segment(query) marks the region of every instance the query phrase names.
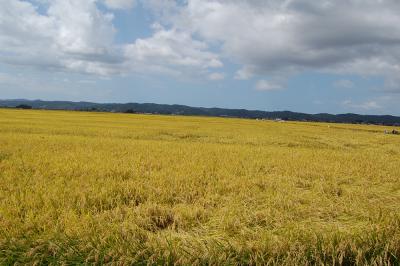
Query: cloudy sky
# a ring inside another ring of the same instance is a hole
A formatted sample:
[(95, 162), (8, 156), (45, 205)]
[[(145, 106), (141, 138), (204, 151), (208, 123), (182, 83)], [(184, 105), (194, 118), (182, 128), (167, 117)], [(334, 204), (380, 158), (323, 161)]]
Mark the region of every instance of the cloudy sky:
[(187, 104), (194, 106), (240, 108), (267, 110), (288, 110), (315, 113), (321, 112), (340, 113), (349, 112), (400, 115), (400, 0), (154, 0), (0, 0), (0, 99), (17, 98), (109, 102), (146, 102)]

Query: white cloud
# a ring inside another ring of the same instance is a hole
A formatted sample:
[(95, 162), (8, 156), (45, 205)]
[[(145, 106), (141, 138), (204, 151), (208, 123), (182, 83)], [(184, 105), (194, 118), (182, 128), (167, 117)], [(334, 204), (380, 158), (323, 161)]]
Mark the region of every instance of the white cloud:
[(373, 100), (369, 100), (364, 102), (358, 103), (354, 103), (354, 102), (350, 100), (346, 100), (342, 102), (342, 105), (345, 107), (353, 109), (370, 110), (381, 109), (382, 107), (377, 101)]
[[(387, 91), (400, 91), (400, 28), (400, 2), (396, 0), (325, 0), (321, 1), (307, 0), (253, 0), (249, 1), (233, 0), (147, 0), (37, 0), (29, 2), (18, 0), (2, 0), (0, 11), (0, 59), (2, 63), (34, 66), (42, 68), (108, 75), (135, 72), (157, 71), (174, 75), (195, 75), (199, 73), (205, 78), (209, 78), (210, 69), (223, 67), (222, 59), (235, 63), (240, 69), (235, 76), (236, 80), (253, 78), (273, 80), (304, 71), (320, 71), (332, 73), (385, 77)], [(129, 44), (117, 44), (114, 39), (116, 32), (113, 23), (113, 9), (125, 9), (134, 7), (138, 3), (153, 14), (154, 32), (149, 38), (141, 38)], [(264, 90), (277, 89), (278, 85), (265, 81), (257, 85)], [(46, 11), (39, 12), (36, 5), (45, 2)], [(338, 82), (338, 86), (350, 88), (350, 83)], [(109, 10), (99, 8), (99, 3), (104, 3)]]
[(400, 75), (400, 2), (395, 0), (378, 1), (374, 0), (345, 0), (341, 1), (327, 0), (322, 1), (306, 0), (291, 1), (271, 0), (264, 1), (258, 0), (249, 1), (229, 0), (188, 0), (187, 6), (181, 10), (179, 20), (175, 15), (171, 20), (174, 26), (194, 32), (209, 42), (221, 43), (223, 55), (244, 67), (236, 74), (236, 79), (247, 79), (255, 75), (269, 76), (282, 75), (289, 76), (293, 73), (305, 71), (322, 71), (330, 73), (338, 73), (381, 76), (388, 78)]
[(279, 84), (275, 83), (265, 80), (259, 80), (256, 84), (255, 88), (259, 91), (272, 91), (281, 90), (284, 88)]
[(334, 86), (338, 88), (345, 88), (347, 89), (354, 88), (355, 85), (354, 84), (351, 80), (343, 79), (341, 80), (339, 80), (334, 83)]
[[(113, 25), (114, 14), (99, 9), (97, 4), (101, 1), (111, 9), (134, 7), (135, 1), (128, 0), (56, 0), (41, 2), (47, 9), (42, 15), (33, 3), (17, 0), (4, 0), (0, 12), (0, 60), (4, 63), (18, 65), (25, 65), (48, 69), (105, 75), (121, 74), (133, 72), (160, 72), (175, 75), (194, 75), (198, 73), (207, 76), (207, 68), (221, 68), (223, 64), (217, 54), (209, 51), (208, 44), (201, 40), (193, 38), (192, 33), (174, 28), (166, 29), (158, 23), (155, 24), (154, 33), (151, 37), (139, 39), (130, 44), (116, 44), (114, 39), (116, 31)], [(153, 9), (169, 7), (170, 12), (165, 13), (166, 17), (170, 16), (177, 7), (174, 1), (147, 1), (147, 6), (151, 5)]]
[(253, 68), (249, 66), (246, 66), (236, 72), (235, 79), (240, 80), (247, 80), (253, 77), (254, 76), (253, 71), (254, 73), (254, 68)]
[(133, 8), (136, 4), (136, 1), (134, 0), (104, 0), (105, 5), (109, 8), (114, 9), (129, 9)]
[(120, 60), (113, 45), (113, 40), (115, 31), (112, 23), (113, 15), (99, 11), (94, 0), (55, 0), (48, 3), (47, 14), (41, 15), (31, 3), (15, 0), (2, 1), (2, 7), (0, 11), (0, 58), (3, 63), (34, 66), (42, 68), (101, 74), (108, 74), (116, 72), (115, 63)]
[(144, 67), (149, 70), (168, 71), (174, 71), (174, 73), (186, 73), (195, 69), (219, 68), (223, 66), (217, 55), (208, 51), (208, 47), (206, 43), (193, 39), (191, 35), (187, 32), (173, 29), (169, 30), (157, 27), (155, 32), (152, 37), (144, 39), (138, 39), (132, 44), (126, 46), (125, 50), (125, 54), (129, 61), (129, 63), (133, 68)]
[(1, 73), (0, 71), (0, 84), (7, 84), (13, 81), (14, 79), (13, 77), (8, 74), (4, 73)]
[(182, 6), (175, 0), (141, 0), (140, 2), (145, 9), (150, 10), (150, 12), (154, 14), (154, 15), (157, 19), (158, 22), (161, 22), (169, 24), (180, 14), (182, 10)]
[(209, 80), (216, 81), (225, 79), (225, 75), (223, 73), (219, 73), (215, 72), (216, 73), (211, 73), (208, 77)]

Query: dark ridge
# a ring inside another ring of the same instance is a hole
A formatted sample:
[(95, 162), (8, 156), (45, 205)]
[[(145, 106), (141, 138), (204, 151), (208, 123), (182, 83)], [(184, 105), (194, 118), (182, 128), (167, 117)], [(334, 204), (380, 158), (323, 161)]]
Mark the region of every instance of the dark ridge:
[(322, 122), (343, 123), (366, 124), (371, 124), (393, 126), (400, 126), (400, 117), (388, 115), (362, 115), (349, 113), (336, 115), (324, 113), (316, 114), (310, 114), (287, 111), (277, 111), (271, 112), (255, 110), (215, 108), (193, 107), (182, 105), (175, 105), (147, 103), (124, 103), (126, 104), (110, 103), (76, 102), (66, 101), (53, 101), (31, 100), (17, 99), (15, 100), (0, 100), (0, 107), (13, 108), (24, 107), (24, 109), (32, 108), (35, 109), (58, 110), (90, 111), (107, 112), (130, 113), (160, 114), (171, 115), (206, 116), (258, 119), (263, 119), (289, 121), (305, 121)]

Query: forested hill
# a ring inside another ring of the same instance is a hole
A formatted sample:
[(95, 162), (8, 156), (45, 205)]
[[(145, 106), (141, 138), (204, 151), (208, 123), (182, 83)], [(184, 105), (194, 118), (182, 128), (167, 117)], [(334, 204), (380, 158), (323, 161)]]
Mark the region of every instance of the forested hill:
[(254, 110), (238, 109), (213, 108), (193, 107), (182, 105), (172, 105), (148, 103), (128, 103), (124, 104), (112, 103), (73, 102), (67, 101), (54, 101), (30, 100), (19, 99), (15, 100), (0, 100), (0, 107), (16, 108), (59, 110), (92, 111), (129, 113), (145, 113), (158, 114), (181, 115), (211, 116), (222, 117), (231, 117), (257, 119), (273, 119), (297, 121), (331, 122), (338, 123), (359, 123), (389, 125), (400, 125), (400, 117), (385, 115), (361, 115), (349, 113), (336, 115), (323, 113), (319, 114), (309, 114), (286, 111), (277, 111), (271, 112)]

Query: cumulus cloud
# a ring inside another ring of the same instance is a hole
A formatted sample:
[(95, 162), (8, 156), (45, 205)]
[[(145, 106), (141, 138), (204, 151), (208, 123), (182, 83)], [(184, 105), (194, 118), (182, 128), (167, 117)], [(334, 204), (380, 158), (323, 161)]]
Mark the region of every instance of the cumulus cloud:
[(296, 72), (305, 71), (322, 71), (338, 73), (352, 73), (364, 75), (382, 75), (387, 77), (400, 74), (399, 66), (400, 52), (400, 2), (395, 0), (367, 0), (363, 1), (353, 0), (327, 0), (321, 1), (305, 0), (287, 1), (275, 0), (260, 1), (218, 0), (189, 0), (186, 9), (182, 12), (180, 21), (175, 19), (176, 23), (185, 29), (189, 24), (191, 29), (208, 41), (221, 43), (223, 54), (244, 66), (235, 76), (239, 79), (245, 79), (255, 75), (272, 75), (285, 73), (289, 75)]
[[(33, 2), (18, 0), (3, 0), (0, 12), (0, 58), (2, 62), (106, 75), (140, 71), (159, 71), (176, 75), (200, 73), (206, 78), (209, 74), (208, 68), (223, 67), (225, 59), (240, 66), (235, 76), (238, 80), (256, 78), (263, 79), (257, 87), (270, 88), (275, 87), (265, 81), (278, 77), (289, 77), (293, 74), (305, 71), (321, 71), (329, 73), (363, 75), (384, 77), (389, 91), (400, 91), (400, 39), (400, 2), (396, 0), (251, 0), (247, 1), (233, 0), (150, 0), (146, 1), (124, 0), (35, 0), (46, 3), (46, 12), (39, 13)], [(138, 3), (151, 13), (155, 27), (152, 36), (138, 39), (132, 43), (116, 44), (114, 38), (116, 30), (113, 25), (113, 9), (133, 8)], [(105, 11), (97, 6), (103, 2), (109, 9)], [(345, 87), (351, 86), (343, 83)]]
[(104, 0), (105, 5), (109, 8), (114, 9), (129, 9), (134, 7), (136, 3), (136, 1), (134, 0)]
[(236, 72), (235, 79), (240, 80), (247, 80), (253, 77), (254, 75), (254, 68), (253, 68), (249, 66), (246, 66)]
[(259, 80), (256, 84), (255, 88), (259, 91), (272, 91), (281, 90), (284, 88), (279, 84), (275, 83), (265, 80)]
[(223, 73), (218, 73), (217, 72), (209, 74), (208, 79), (214, 81), (222, 80), (226, 77), (225, 76)]
[(373, 100), (369, 100), (364, 102), (358, 103), (356, 103), (351, 100), (346, 100), (342, 102), (342, 105), (345, 107), (353, 109), (370, 110), (381, 109), (382, 107), (377, 101)]
[(196, 69), (218, 68), (223, 66), (217, 55), (208, 51), (208, 47), (206, 43), (193, 39), (189, 32), (173, 30), (167, 30), (161, 27), (156, 27), (156, 32), (149, 38), (136, 40), (135, 43), (125, 46), (125, 56), (128, 58), (130, 66), (135, 67), (157, 70), (164, 72), (184, 73), (185, 72)]
[(43, 68), (64, 69), (74, 71), (101, 74), (107, 74), (115, 72), (113, 64), (121, 60), (113, 47), (113, 39), (115, 30), (111, 22), (113, 18), (112, 14), (99, 11), (94, 1), (70, 0), (56, 0), (49, 2), (47, 14), (39, 14), (35, 6), (27, 2), (15, 0), (11, 1), (3, 1), (0, 11), (0, 45), (1, 51), (0, 55), (1, 61), (10, 64), (29, 65)]
[(7, 84), (13, 81), (14, 79), (13, 77), (8, 74), (0, 72), (0, 84)]
[(340, 88), (345, 88), (347, 89), (354, 88), (355, 85), (354, 84), (351, 80), (343, 79), (339, 80), (337, 80), (334, 84), (335, 87)]
[[(64, 70), (102, 75), (122, 74), (132, 72), (159, 71), (166, 73), (178, 74), (190, 71), (203, 71), (208, 68), (222, 67), (222, 63), (216, 54), (208, 51), (208, 43), (193, 38), (190, 32), (173, 29), (166, 29), (158, 24), (152, 37), (137, 39), (134, 43), (117, 45), (114, 39), (116, 31), (113, 25), (114, 14), (105, 11), (101, 11), (98, 6), (99, 1), (93, 0), (59, 0), (45, 1), (46, 11), (42, 15), (33, 3), (19, 0), (4, 0), (0, 12), (0, 58), (3, 63), (32, 66), (49, 69)], [(118, 0), (105, 0), (105, 4), (110, 8), (127, 8), (134, 6), (134, 1)]]

